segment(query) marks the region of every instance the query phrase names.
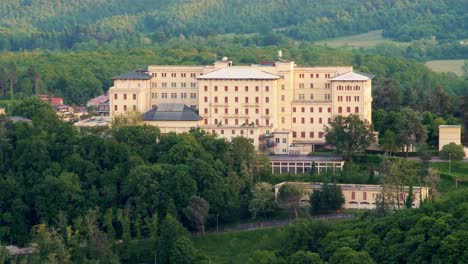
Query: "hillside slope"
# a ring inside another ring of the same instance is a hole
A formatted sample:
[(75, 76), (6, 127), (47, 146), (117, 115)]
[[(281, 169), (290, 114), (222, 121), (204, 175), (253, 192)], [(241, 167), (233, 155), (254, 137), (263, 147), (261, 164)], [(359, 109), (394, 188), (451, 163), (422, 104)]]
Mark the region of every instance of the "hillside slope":
[(468, 7), (464, 0), (372, 0), (368, 1), (356, 0), (252, 0), (248, 1), (234, 0), (178, 0), (174, 1), (154, 0), (16, 0), (0, 2), (0, 50), (15, 50), (39, 48), (49, 48), (54, 49), (71, 48), (77, 43), (93, 41), (101, 42), (124, 41), (134, 43), (153, 41), (161, 42), (170, 37), (210, 36), (231, 33), (261, 33), (276, 32), (298, 40), (314, 41), (332, 37), (345, 36), (380, 29), (384, 31), (384, 36), (402, 41), (406, 41), (434, 36), (443, 40), (453, 40), (467, 38)]

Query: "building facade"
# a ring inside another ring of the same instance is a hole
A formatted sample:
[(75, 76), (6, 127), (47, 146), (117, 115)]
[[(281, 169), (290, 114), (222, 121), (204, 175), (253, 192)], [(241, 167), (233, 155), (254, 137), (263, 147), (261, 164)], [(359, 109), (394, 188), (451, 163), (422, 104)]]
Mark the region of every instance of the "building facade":
[[(384, 195), (386, 203), (393, 208), (403, 208), (407, 199), (409, 190), (409, 186), (402, 186), (398, 189), (384, 190), (382, 185), (349, 184), (337, 184), (341, 189), (346, 202), (342, 205), (344, 209), (372, 209), (376, 207), (376, 201), (379, 195)], [(309, 204), (310, 194), (316, 190), (321, 188), (321, 183), (311, 182), (284, 182), (275, 185), (275, 197), (277, 197), (281, 187), (285, 185), (293, 185), (302, 191), (301, 206), (308, 206)], [(429, 195), (429, 191), (428, 187), (424, 187), (414, 186), (412, 192), (412, 207), (419, 207), (421, 203), (421, 199), (426, 200)]]
[(285, 61), (280, 57), (277, 62), (266, 62), (245, 66), (234, 66), (226, 57), (211, 66), (148, 66), (148, 68), (114, 77), (114, 86), (109, 89), (110, 107), (110, 117), (129, 111), (137, 111), (145, 113), (163, 104), (184, 104), (198, 111), (200, 119), (196, 126), (227, 139), (239, 136), (250, 137), (256, 146), (277, 154), (301, 154), (308, 153), (324, 145), (324, 127), (330, 123), (334, 116), (355, 114), (371, 123), (371, 75), (353, 71), (353, 67), (298, 67), (293, 61)]

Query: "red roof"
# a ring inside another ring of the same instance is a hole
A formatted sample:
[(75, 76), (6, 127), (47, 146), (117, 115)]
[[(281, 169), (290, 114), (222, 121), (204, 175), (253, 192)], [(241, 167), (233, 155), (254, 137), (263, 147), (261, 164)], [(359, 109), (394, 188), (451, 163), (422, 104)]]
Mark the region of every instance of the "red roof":
[(50, 103), (53, 105), (59, 105), (63, 104), (63, 98), (50, 98)]

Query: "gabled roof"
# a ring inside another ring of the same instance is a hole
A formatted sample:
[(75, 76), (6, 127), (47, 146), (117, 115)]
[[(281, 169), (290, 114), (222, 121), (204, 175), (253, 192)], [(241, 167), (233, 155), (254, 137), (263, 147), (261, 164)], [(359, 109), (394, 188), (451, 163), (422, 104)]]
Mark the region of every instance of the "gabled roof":
[(345, 73), (330, 79), (332, 81), (366, 81), (372, 79), (374, 76), (370, 74), (354, 71), (350, 71), (352, 72)]
[(195, 110), (183, 104), (177, 104), (163, 103), (157, 107), (143, 114), (143, 120), (146, 121), (198, 121), (202, 119), (196, 112)]
[(280, 78), (280, 76), (262, 71), (246, 66), (232, 66), (210, 72), (200, 76), (196, 79), (224, 79), (241, 80), (239, 79), (246, 80), (275, 80)]
[(146, 74), (141, 73), (132, 71), (132, 72), (125, 73), (111, 78), (113, 80), (147, 80), (151, 79), (151, 76)]

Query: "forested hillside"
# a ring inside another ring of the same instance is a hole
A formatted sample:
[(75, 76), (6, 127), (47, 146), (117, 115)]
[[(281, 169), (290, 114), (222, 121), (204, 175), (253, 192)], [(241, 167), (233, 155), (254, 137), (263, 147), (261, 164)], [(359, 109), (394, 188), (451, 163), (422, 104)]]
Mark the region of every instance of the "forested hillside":
[(433, 37), (442, 40), (455, 40), (467, 38), (466, 26), (468, 19), (466, 2), (462, 0), (448, 0), (412, 1), (408, 0), (390, 1), (374, 0), (370, 1), (352, 0), (277, 0), (273, 1), (261, 0), (242, 1), (238, 0), (179, 0), (175, 1), (149, 0), (134, 1), (126, 0), (93, 1), (87, 0), (62, 0), (52, 1), (11, 0), (0, 3), (0, 50), (15, 50), (41, 48), (58, 49), (74, 48), (78, 43), (95, 42), (122, 42), (138, 45), (152, 41), (161, 42), (171, 37), (210, 36), (231, 33), (266, 33), (274, 31), (297, 40), (313, 41), (332, 37), (356, 34), (383, 28), (385, 36), (401, 41), (405, 41)]

